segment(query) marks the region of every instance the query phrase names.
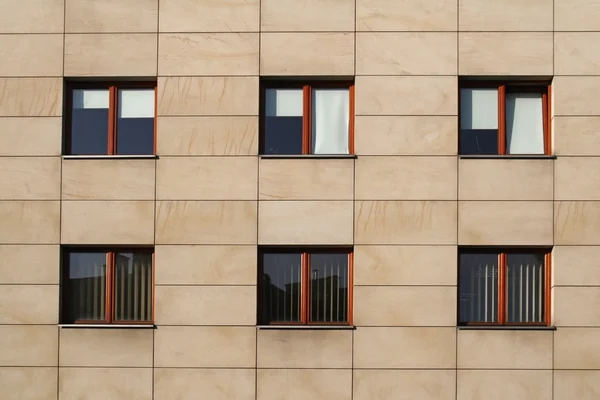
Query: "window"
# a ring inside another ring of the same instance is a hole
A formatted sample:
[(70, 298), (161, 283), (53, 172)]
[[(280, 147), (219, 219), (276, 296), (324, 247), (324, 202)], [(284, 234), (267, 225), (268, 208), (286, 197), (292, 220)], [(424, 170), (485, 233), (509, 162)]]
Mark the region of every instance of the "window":
[(354, 108), (354, 83), (333, 83), (293, 84), (287, 83), (270, 83), (262, 87), (261, 114), (261, 154), (272, 155), (294, 155), (319, 154), (326, 155), (353, 154)]
[(140, 83), (122, 83), (114, 85), (88, 84), (69, 85), (67, 98), (68, 118), (66, 125), (67, 136), (65, 153), (71, 155), (151, 155), (155, 153), (155, 83), (144, 84)]
[(459, 325), (548, 325), (550, 320), (548, 315), (549, 307), (550, 255), (548, 251), (534, 250), (508, 250), (504, 251), (480, 250), (462, 250), (459, 256)]
[(151, 323), (153, 319), (153, 251), (149, 249), (112, 249), (108, 250), (92, 249), (71, 249), (64, 252), (63, 257), (64, 266), (63, 273), (63, 323), (72, 324), (83, 323), (90, 324), (97, 323), (104, 324), (111, 323), (120, 324)]
[(550, 85), (530, 85), (522, 83), (508, 84), (476, 84), (462, 85), (460, 92), (460, 142), (459, 146), (461, 155), (551, 155), (550, 142), (550, 132), (549, 103)]
[(352, 254), (350, 250), (333, 249), (329, 250), (317, 249), (268, 249), (260, 253), (259, 282), (259, 320), (261, 324), (287, 325), (304, 324), (325, 325), (330, 324), (347, 325), (352, 323)]

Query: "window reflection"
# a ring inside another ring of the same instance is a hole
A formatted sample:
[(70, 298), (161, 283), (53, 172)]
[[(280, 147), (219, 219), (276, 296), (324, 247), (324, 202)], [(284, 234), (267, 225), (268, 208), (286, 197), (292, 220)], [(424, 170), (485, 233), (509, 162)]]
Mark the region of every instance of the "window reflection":
[(460, 279), (459, 286), (460, 290), (459, 301), (459, 312), (460, 322), (498, 322), (498, 254), (482, 254), (466, 253), (460, 255)]
[(282, 154), (293, 155), (302, 154), (303, 114), (303, 93), (302, 89), (267, 89), (265, 94), (264, 145), (264, 150), (265, 154)]
[(68, 309), (65, 311), (69, 322), (84, 320), (90, 321), (106, 319), (106, 312), (105, 308), (106, 300), (106, 271), (107, 267), (106, 262), (107, 260), (106, 253), (69, 253), (69, 261), (68, 280), (67, 284), (69, 296)]
[(117, 125), (116, 154), (136, 155), (143, 154), (154, 154), (154, 123), (155, 95), (153, 89), (120, 89), (118, 92), (118, 112)]
[(109, 90), (85, 89), (87, 90), (72, 90), (72, 96), (70, 154), (77, 155), (91, 155), (107, 154), (108, 148), (109, 100)]
[(345, 322), (347, 319), (348, 295), (348, 254), (310, 254), (310, 322)]
[(267, 317), (270, 322), (298, 322), (302, 319), (300, 315), (301, 309), (301, 253), (271, 253), (263, 255), (263, 305), (264, 309), (262, 315)]

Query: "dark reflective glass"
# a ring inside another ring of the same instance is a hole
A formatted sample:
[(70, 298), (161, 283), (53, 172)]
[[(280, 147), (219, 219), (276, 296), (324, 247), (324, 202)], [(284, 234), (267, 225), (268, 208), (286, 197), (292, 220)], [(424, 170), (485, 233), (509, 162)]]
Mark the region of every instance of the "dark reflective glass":
[(498, 301), (499, 297), (498, 292), (498, 254), (482, 253), (478, 254), (472, 253), (465, 253), (460, 255), (459, 286), (459, 318), (461, 323), (476, 322), (498, 322)]
[(71, 115), (71, 133), (69, 154), (76, 155), (100, 155), (108, 153), (108, 108), (104, 109), (82, 108), (73, 108)]
[(264, 154), (274, 154), (293, 155), (302, 154), (302, 117), (271, 117), (267, 116), (265, 119)]
[(66, 286), (65, 313), (66, 322), (71, 323), (78, 321), (93, 321), (106, 319), (106, 312), (105, 308), (106, 300), (106, 253), (70, 253), (68, 256), (68, 270)]
[(348, 254), (335, 254), (315, 253), (310, 255), (310, 322), (347, 322), (348, 300)]
[(264, 323), (275, 322), (301, 322), (301, 253), (269, 253), (263, 254), (262, 265), (262, 305), (263, 309), (261, 314), (265, 320)]
[(117, 125), (117, 133), (116, 154), (125, 155), (152, 155), (154, 152), (154, 118), (118, 118)]
[(149, 253), (115, 253), (114, 303), (114, 319), (117, 321), (148, 321), (152, 319), (152, 255)]
[(498, 131), (494, 129), (492, 130), (468, 130), (465, 129), (461, 130), (460, 145), (460, 155), (494, 155), (499, 154), (498, 143)]
[(507, 322), (517, 323), (530, 322), (544, 322), (545, 314), (545, 263), (543, 254), (531, 254), (516, 253), (507, 255)]

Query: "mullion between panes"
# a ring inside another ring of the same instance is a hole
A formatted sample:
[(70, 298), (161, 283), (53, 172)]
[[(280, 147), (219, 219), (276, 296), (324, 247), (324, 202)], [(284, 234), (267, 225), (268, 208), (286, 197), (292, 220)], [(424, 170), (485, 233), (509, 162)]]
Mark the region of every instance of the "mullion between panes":
[(114, 259), (114, 253), (108, 252), (106, 256), (106, 290), (105, 297), (106, 295), (105, 308), (105, 318), (108, 323), (111, 323), (114, 319), (114, 312), (113, 308), (114, 304), (114, 275), (113, 271)]
[(311, 154), (311, 85), (303, 85), (303, 129), (302, 150), (302, 154)]
[(301, 269), (302, 273), (301, 292), (301, 324), (308, 324), (310, 320), (309, 317), (310, 308), (309, 301), (310, 294), (309, 291), (309, 281), (310, 277), (309, 273), (310, 269), (310, 254), (306, 252), (301, 254)]
[(499, 85), (498, 90), (498, 155), (506, 155), (506, 85)]
[(503, 325), (506, 323), (506, 315), (507, 303), (506, 305), (507, 298), (506, 293), (507, 287), (506, 283), (507, 277), (507, 271), (506, 264), (507, 260), (506, 253), (500, 253), (498, 259), (498, 275), (499, 281), (498, 296), (499, 294), (498, 303), (498, 324)]
[(116, 119), (117, 105), (116, 86), (109, 86), (109, 99), (108, 134), (108, 154), (112, 155), (116, 154)]

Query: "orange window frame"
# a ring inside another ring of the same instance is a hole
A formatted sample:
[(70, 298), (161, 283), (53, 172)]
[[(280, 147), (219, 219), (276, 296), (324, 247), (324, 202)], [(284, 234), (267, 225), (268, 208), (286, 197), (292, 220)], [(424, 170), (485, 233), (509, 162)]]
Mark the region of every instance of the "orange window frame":
[[(349, 326), (353, 325), (353, 284), (354, 262), (354, 255), (352, 249), (343, 248), (337, 249), (318, 249), (270, 248), (259, 251), (259, 280), (258, 302), (259, 306), (258, 320), (263, 324), (278, 326), (287, 326), (304, 325), (323, 326), (327, 325), (336, 326)], [(301, 288), (300, 321), (294, 322), (281, 322), (279, 321), (271, 322), (267, 316), (262, 314), (263, 305), (264, 300), (262, 297), (264, 287), (262, 283), (263, 269), (263, 255), (269, 253), (288, 253), (301, 254)], [(328, 322), (310, 321), (310, 254), (348, 254), (348, 303), (346, 321), (340, 322)]]
[[(497, 293), (498, 305), (498, 322), (464, 322), (458, 324), (465, 326), (550, 326), (551, 322), (551, 254), (550, 250), (542, 250), (508, 249), (501, 251), (491, 249), (469, 250), (459, 251), (458, 255), (459, 270), (458, 268), (459, 276), (461, 271), (460, 264), (460, 255), (471, 253), (486, 253), (498, 255), (498, 289)], [(507, 287), (508, 273), (507, 254), (521, 253), (531, 254), (535, 253), (544, 255), (544, 321), (540, 322), (507, 322)], [(458, 289), (459, 303), (460, 301), (460, 276), (458, 278), (459, 285)], [(460, 322), (460, 309), (457, 308), (458, 313), (457, 317)]]
[[(552, 89), (550, 84), (546, 84), (526, 82), (503, 83), (493, 82), (461, 82), (459, 89), (459, 113), (461, 108), (461, 97), (460, 93), (462, 89), (498, 89), (498, 155), (507, 155), (506, 124), (506, 94), (511, 92), (522, 93), (537, 93), (542, 94), (542, 111), (544, 150), (544, 155), (552, 155), (551, 130), (551, 103), (550, 98)], [(461, 119), (459, 114), (458, 122), (460, 134), (461, 130), (460, 123)], [(461, 137), (459, 133), (459, 149)]]
[[(106, 252), (106, 273), (105, 296), (105, 320), (76, 320), (69, 323), (75, 324), (91, 324), (100, 325), (104, 324), (123, 325), (149, 325), (154, 323), (155, 313), (154, 301), (155, 297), (155, 262), (154, 249), (144, 248), (121, 248), (117, 249), (95, 248), (79, 248), (75, 249), (70, 249), (65, 252), (67, 256), (65, 259), (65, 268), (63, 268), (63, 282), (67, 284), (70, 267), (68, 259), (68, 255), (72, 253), (76, 253), (95, 252), (99, 253)], [(114, 316), (115, 312), (114, 308), (115, 288), (115, 253), (122, 253), (127, 252), (148, 253), (152, 255), (152, 268), (151, 285), (152, 289), (151, 298), (151, 319), (141, 321), (115, 320)], [(62, 311), (64, 316), (70, 303), (69, 294), (63, 287), (63, 304)]]
[(72, 123), (73, 91), (83, 89), (109, 90), (109, 110), (108, 121), (107, 144), (107, 155), (117, 155), (116, 145), (117, 141), (117, 131), (118, 89), (154, 89), (154, 122), (153, 145), (153, 155), (156, 155), (157, 133), (157, 82), (126, 82), (100, 83), (67, 83), (66, 109), (67, 113), (67, 118), (65, 126), (66, 137), (64, 150), (64, 154), (71, 154), (72, 130)]
[(348, 89), (349, 93), (349, 135), (348, 142), (349, 156), (355, 153), (354, 143), (355, 131), (355, 89), (354, 82), (345, 81), (335, 82), (319, 82), (297, 83), (286, 81), (270, 81), (262, 84), (260, 92), (260, 154), (264, 156), (265, 152), (266, 125), (265, 127), (266, 109), (266, 93), (267, 89), (302, 89), (303, 93), (303, 113), (302, 136), (302, 155), (311, 155), (312, 143), (312, 89)]

